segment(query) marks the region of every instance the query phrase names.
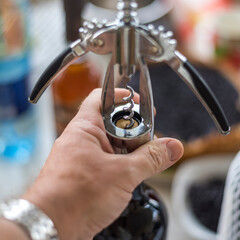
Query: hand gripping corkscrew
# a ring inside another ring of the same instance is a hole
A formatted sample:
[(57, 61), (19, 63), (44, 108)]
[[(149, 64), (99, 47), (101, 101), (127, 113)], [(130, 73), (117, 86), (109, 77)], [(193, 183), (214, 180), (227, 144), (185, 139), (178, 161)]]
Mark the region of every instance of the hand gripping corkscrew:
[[(230, 130), (229, 125), (223, 111), (216, 98), (206, 83), (189, 62), (186, 57), (176, 50), (177, 41), (173, 38), (173, 33), (170, 31), (165, 32), (164, 27), (160, 25), (157, 29), (152, 25), (145, 26), (138, 23), (137, 14), (137, 4), (136, 0), (118, 0), (118, 14), (116, 20), (110, 23), (103, 21), (92, 20), (92, 22), (85, 21), (83, 25), (79, 30), (79, 39), (71, 44), (65, 51), (56, 58), (44, 72), (35, 86), (30, 97), (30, 102), (36, 103), (45, 90), (55, 79), (60, 74), (70, 65), (76, 61), (82, 56), (88, 52), (92, 52), (100, 55), (111, 54), (111, 59), (108, 66), (103, 85), (102, 94), (102, 114), (106, 130), (113, 147), (117, 149), (121, 149), (122, 153), (132, 151), (142, 144), (152, 139), (154, 135), (154, 108), (151, 81), (146, 61), (157, 62), (164, 62), (170, 66), (183, 80), (192, 90), (202, 103), (212, 118), (221, 134), (228, 134)], [(137, 68), (140, 72), (139, 87), (140, 103), (136, 105), (133, 100), (134, 92), (132, 88), (127, 85)], [(127, 89), (130, 93), (129, 97), (124, 98), (122, 104), (115, 103), (115, 87), (119, 85)], [(117, 79), (121, 79), (117, 83)]]
[[(36, 103), (45, 90), (67, 67), (75, 62), (82, 56), (88, 52), (92, 52), (100, 55), (111, 54), (111, 59), (108, 66), (103, 85), (102, 92), (102, 115), (106, 131), (110, 141), (116, 153), (127, 153), (132, 151), (141, 145), (153, 139), (154, 135), (154, 108), (151, 81), (146, 61), (157, 62), (164, 62), (170, 66), (183, 80), (188, 85), (203, 104), (215, 123), (221, 134), (228, 134), (230, 130), (229, 125), (223, 111), (216, 98), (206, 83), (184, 56), (176, 50), (177, 43), (171, 31), (165, 32), (163, 25), (156, 28), (152, 25), (145, 26), (138, 23), (137, 16), (137, 5), (136, 0), (118, 0), (118, 15), (115, 21), (110, 23), (105, 21), (99, 22), (96, 19), (91, 22), (84, 22), (84, 26), (79, 29), (79, 39), (73, 43), (61, 54), (49, 66), (42, 75), (34, 88), (29, 99), (31, 103)], [(159, 198), (154, 190), (146, 186), (146, 184), (141, 184), (134, 190), (131, 202), (119, 218), (110, 226), (94, 237), (94, 240), (113, 239), (164, 240), (166, 239), (167, 225), (167, 217), (164, 205)], [(139, 93), (140, 99), (138, 104), (134, 103), (134, 90), (128, 85), (137, 68), (140, 72), (139, 85)], [(127, 89), (130, 93), (128, 97), (125, 97), (121, 103), (115, 102), (115, 88), (120, 86)]]

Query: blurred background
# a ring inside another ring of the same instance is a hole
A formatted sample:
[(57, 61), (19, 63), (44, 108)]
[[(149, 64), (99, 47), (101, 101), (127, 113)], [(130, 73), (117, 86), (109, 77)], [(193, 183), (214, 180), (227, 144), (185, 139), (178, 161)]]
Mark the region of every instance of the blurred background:
[[(172, 30), (178, 42), (178, 48), (197, 68), (210, 86), (222, 105), (233, 130), (229, 136), (220, 136), (208, 115), (195, 97), (187, 87), (168, 67), (162, 64), (149, 64), (154, 92), (154, 101), (157, 109), (156, 124), (156, 135), (176, 137), (184, 143), (186, 153), (178, 165), (148, 180), (148, 183), (156, 188), (168, 208), (170, 221), (167, 239), (201, 240), (216, 239), (226, 179), (232, 161), (240, 158), (237, 153), (240, 149), (240, 49), (240, 0), (140, 0), (138, 13), (140, 22), (144, 24), (164, 25), (167, 30)], [(18, 196), (32, 183), (46, 160), (54, 141), (61, 133), (75, 114), (80, 104), (93, 88), (101, 87), (109, 57), (90, 54), (68, 68), (44, 94), (37, 105), (30, 105), (27, 100), (31, 90), (41, 74), (56, 56), (64, 50), (67, 45), (78, 38), (78, 30), (84, 20), (100, 19), (115, 20), (117, 0), (8, 0), (1, 0), (0, 5), (0, 199)], [(132, 79), (132, 86), (138, 90), (137, 76)]]

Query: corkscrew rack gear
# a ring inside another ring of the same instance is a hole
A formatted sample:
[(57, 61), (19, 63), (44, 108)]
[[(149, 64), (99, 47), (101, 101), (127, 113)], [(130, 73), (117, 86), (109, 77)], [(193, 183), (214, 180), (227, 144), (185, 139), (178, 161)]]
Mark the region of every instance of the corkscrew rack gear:
[[(30, 102), (36, 103), (45, 90), (55, 79), (60, 74), (70, 65), (77, 61), (80, 57), (89, 52), (101, 55), (111, 54), (111, 58), (106, 73), (102, 91), (102, 114), (106, 130), (110, 140), (113, 146), (128, 152), (133, 150), (140, 145), (152, 139), (154, 132), (154, 115), (152, 89), (150, 77), (146, 61), (157, 62), (164, 62), (170, 66), (183, 80), (188, 85), (205, 107), (211, 117), (222, 134), (228, 134), (230, 130), (229, 125), (223, 111), (216, 98), (205, 82), (202, 78), (188, 61), (186, 57), (176, 50), (177, 41), (173, 38), (173, 34), (170, 30), (166, 32), (163, 26), (156, 28), (152, 25), (145, 26), (138, 23), (137, 14), (137, 4), (136, 0), (118, 0), (118, 14), (115, 22), (98, 21), (95, 19), (91, 22), (86, 21), (79, 30), (79, 39), (70, 45), (46, 70), (42, 75), (34, 88), (30, 97)], [(139, 88), (140, 101), (138, 105), (133, 102), (134, 91), (128, 86), (128, 82), (131, 81), (131, 77), (135, 72), (137, 68), (140, 71)], [(123, 104), (115, 103), (115, 98), (116, 76), (121, 79), (120, 84), (131, 92), (129, 97), (123, 98)], [(118, 126), (119, 119), (129, 120), (124, 128)]]

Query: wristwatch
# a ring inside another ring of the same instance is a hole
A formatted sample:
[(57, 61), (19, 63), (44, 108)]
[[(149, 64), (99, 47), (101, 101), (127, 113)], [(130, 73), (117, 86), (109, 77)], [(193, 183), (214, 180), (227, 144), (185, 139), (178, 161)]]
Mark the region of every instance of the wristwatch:
[(25, 232), (30, 236), (32, 240), (59, 240), (57, 232), (52, 221), (44, 212), (28, 201), (23, 199), (14, 199), (6, 202), (0, 203), (0, 218), (4, 218), (7, 220), (13, 221), (21, 227), (22, 227)]

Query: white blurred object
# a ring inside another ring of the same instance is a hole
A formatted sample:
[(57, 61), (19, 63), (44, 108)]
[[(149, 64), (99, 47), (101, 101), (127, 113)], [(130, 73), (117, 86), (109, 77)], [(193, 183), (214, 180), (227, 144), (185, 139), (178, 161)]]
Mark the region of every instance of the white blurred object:
[(178, 223), (190, 239), (199, 240), (216, 240), (216, 234), (207, 228), (199, 222), (192, 212), (189, 203), (187, 196), (188, 195), (189, 187), (196, 183), (200, 183), (209, 179), (220, 178), (224, 179), (226, 177), (229, 166), (234, 156), (229, 154), (230, 155), (225, 155), (216, 155), (202, 156), (191, 160), (181, 165), (178, 169), (175, 175), (173, 180), (172, 193), (172, 208), (173, 214), (176, 218), (177, 225)]
[[(147, 23), (151, 23), (156, 21), (168, 14), (171, 10), (173, 5), (172, 1), (154, 0), (148, 0), (142, 1), (143, 0), (139, 1), (138, 17), (140, 22), (144, 24)], [(84, 8), (82, 15), (83, 19), (90, 20), (90, 21), (95, 18), (100, 19), (98, 20), (105, 19), (109, 21), (114, 21), (116, 17), (116, 13), (117, 11), (116, 7), (117, 1), (107, 0), (97, 1), (99, 0), (90, 0), (92, 1), (88, 1)]]
[(220, 240), (239, 240), (240, 238), (240, 152), (239, 152), (231, 164), (228, 172), (225, 186), (224, 195), (221, 214), (219, 222), (218, 231), (218, 235), (217, 239)]
[(206, 62), (214, 60), (215, 29), (215, 25), (216, 17), (222, 12), (229, 8), (230, 1), (222, 0), (176, 0), (173, 10), (173, 18), (175, 22), (176, 29), (179, 34), (180, 39), (183, 44), (184, 50), (192, 57), (197, 60)]
[(239, 74), (240, 64), (240, 28), (238, 23), (240, 22), (240, 7), (234, 6), (233, 7), (229, 9), (221, 14), (220, 14), (216, 20), (216, 27), (215, 50), (215, 55), (216, 59), (226, 64), (233, 66)]

